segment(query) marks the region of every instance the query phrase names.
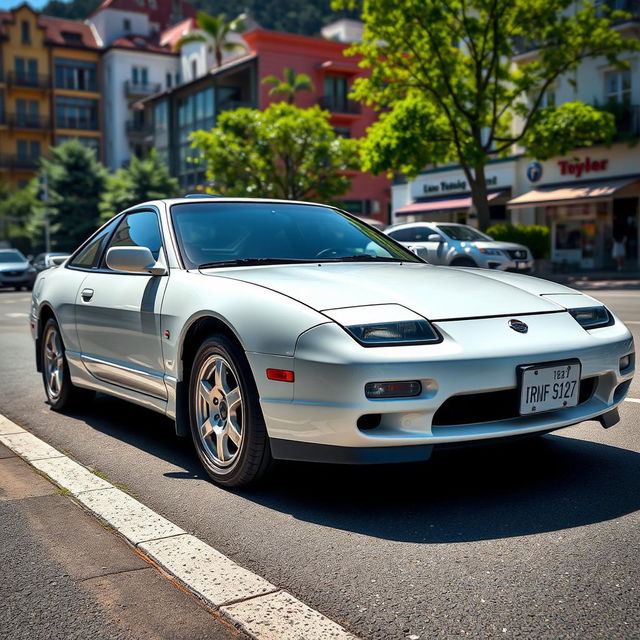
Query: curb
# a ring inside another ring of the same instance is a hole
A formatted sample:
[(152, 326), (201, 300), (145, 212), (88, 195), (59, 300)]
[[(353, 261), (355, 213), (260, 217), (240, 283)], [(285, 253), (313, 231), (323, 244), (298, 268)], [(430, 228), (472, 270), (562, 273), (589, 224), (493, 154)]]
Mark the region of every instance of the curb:
[(0, 442), (63, 489), (67, 491), (85, 508), (114, 529), (144, 556), (230, 622), (255, 640), (358, 640), (344, 628), (260, 576), (246, 569), (201, 540), (193, 536), (40, 439), (0, 414)]

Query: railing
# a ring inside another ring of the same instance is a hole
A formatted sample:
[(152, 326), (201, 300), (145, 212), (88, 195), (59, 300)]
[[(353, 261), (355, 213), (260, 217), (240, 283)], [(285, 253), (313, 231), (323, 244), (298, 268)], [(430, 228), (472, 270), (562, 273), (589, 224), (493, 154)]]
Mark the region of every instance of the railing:
[(47, 130), (51, 128), (51, 121), (49, 117), (18, 113), (20, 114), (9, 114), (6, 119), (9, 128), (39, 130)]
[(150, 124), (142, 122), (138, 122), (130, 120), (126, 122), (126, 132), (128, 135), (143, 136), (147, 136), (153, 134), (153, 128)]
[(99, 130), (98, 122), (89, 118), (81, 118), (70, 116), (58, 116), (56, 120), (56, 128), (63, 129), (86, 130), (90, 130), (95, 131)]
[(26, 72), (9, 71), (7, 79), (7, 83), (11, 86), (16, 86), (43, 89), (50, 89), (50, 76), (47, 74), (38, 74)]
[(640, 136), (640, 106), (622, 103), (608, 103), (604, 105), (596, 105), (597, 108), (610, 113), (614, 115), (616, 128), (616, 132), (615, 139)]
[(355, 101), (344, 98), (338, 98), (334, 96), (323, 96), (319, 98), (318, 102), (322, 109), (326, 109), (334, 113), (352, 114), (356, 115), (361, 113), (361, 104)]
[(157, 93), (161, 90), (161, 83), (135, 83), (132, 81), (127, 80), (125, 83), (125, 94), (128, 96), (145, 96)]
[(25, 169), (27, 170), (38, 169), (40, 157), (13, 155), (0, 155), (0, 167), (10, 169)]

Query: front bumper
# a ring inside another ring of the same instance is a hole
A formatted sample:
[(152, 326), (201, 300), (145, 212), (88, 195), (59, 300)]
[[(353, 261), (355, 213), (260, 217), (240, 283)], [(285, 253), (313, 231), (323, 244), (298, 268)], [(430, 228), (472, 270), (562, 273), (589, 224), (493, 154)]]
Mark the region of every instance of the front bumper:
[[(432, 446), (504, 438), (554, 430), (598, 417), (612, 410), (624, 399), (634, 370), (619, 372), (620, 357), (633, 352), (633, 340), (628, 330), (618, 320), (614, 325), (589, 332), (583, 330), (567, 312), (526, 316), (529, 332), (523, 336), (509, 329), (506, 317), (436, 323), (444, 338), (443, 343), (423, 346), (364, 348), (351, 339), (337, 324), (329, 323), (315, 327), (300, 336), (292, 363), (296, 379), (290, 400), (261, 393), (261, 403), (275, 458), (322, 459), (338, 462), (381, 462), (426, 459)], [(554, 361), (578, 357), (582, 366), (582, 383), (589, 392), (578, 406), (536, 415), (518, 415), (458, 424), (439, 421), (436, 414), (448, 398), (459, 397), (461, 402), (484, 393), (516, 391), (516, 370), (519, 365)], [(364, 387), (368, 381), (421, 380), (423, 390), (416, 398), (373, 400), (365, 398)]]
[(11, 276), (0, 272), (0, 287), (30, 286), (32, 286), (36, 274), (34, 273), (25, 272), (17, 276)]
[(501, 271), (515, 272), (527, 274), (532, 272), (535, 261), (531, 258), (519, 260), (515, 260), (503, 255), (489, 255), (479, 254), (473, 257), (480, 267)]

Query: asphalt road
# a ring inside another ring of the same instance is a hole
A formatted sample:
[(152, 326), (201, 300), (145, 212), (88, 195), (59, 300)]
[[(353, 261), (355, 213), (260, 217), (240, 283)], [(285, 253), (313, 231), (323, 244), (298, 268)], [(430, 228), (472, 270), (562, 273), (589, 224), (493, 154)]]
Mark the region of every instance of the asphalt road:
[[(606, 431), (593, 421), (530, 442), (435, 453), (429, 464), (364, 468), (285, 464), (263, 489), (251, 491), (221, 490), (206, 480), (188, 441), (176, 439), (170, 423), (153, 413), (101, 395), (84, 414), (58, 415), (46, 406), (27, 325), (28, 295), (0, 291), (0, 412), (79, 461), (106, 474), (112, 482), (121, 483), (150, 507), (364, 638), (380, 640), (451, 637), (550, 638), (638, 638), (640, 630), (640, 403), (623, 402), (620, 424)], [(588, 291), (614, 309), (629, 325), (640, 345), (640, 290), (634, 289), (602, 289)], [(640, 398), (640, 379), (632, 383), (630, 397)]]

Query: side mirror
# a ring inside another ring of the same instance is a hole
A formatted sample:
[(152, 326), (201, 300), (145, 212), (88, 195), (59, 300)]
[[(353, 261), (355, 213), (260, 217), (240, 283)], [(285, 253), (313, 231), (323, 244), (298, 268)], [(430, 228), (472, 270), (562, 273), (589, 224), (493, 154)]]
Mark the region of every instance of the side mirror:
[(417, 245), (411, 245), (407, 247), (407, 248), (416, 255), (423, 260), (427, 260), (428, 256), (428, 251), (425, 247)]
[(106, 263), (109, 268), (118, 271), (138, 273), (146, 273), (158, 276), (165, 275), (167, 272), (166, 268), (155, 260), (150, 250), (146, 247), (131, 247), (113, 247), (108, 250), (106, 256)]
[(433, 242), (440, 243), (444, 242), (444, 239), (438, 234), (430, 234), (427, 238), (428, 243), (429, 242)]
[(51, 256), (49, 259), (51, 266), (58, 266), (62, 264), (66, 261), (69, 256), (68, 255), (64, 255), (62, 256)]

